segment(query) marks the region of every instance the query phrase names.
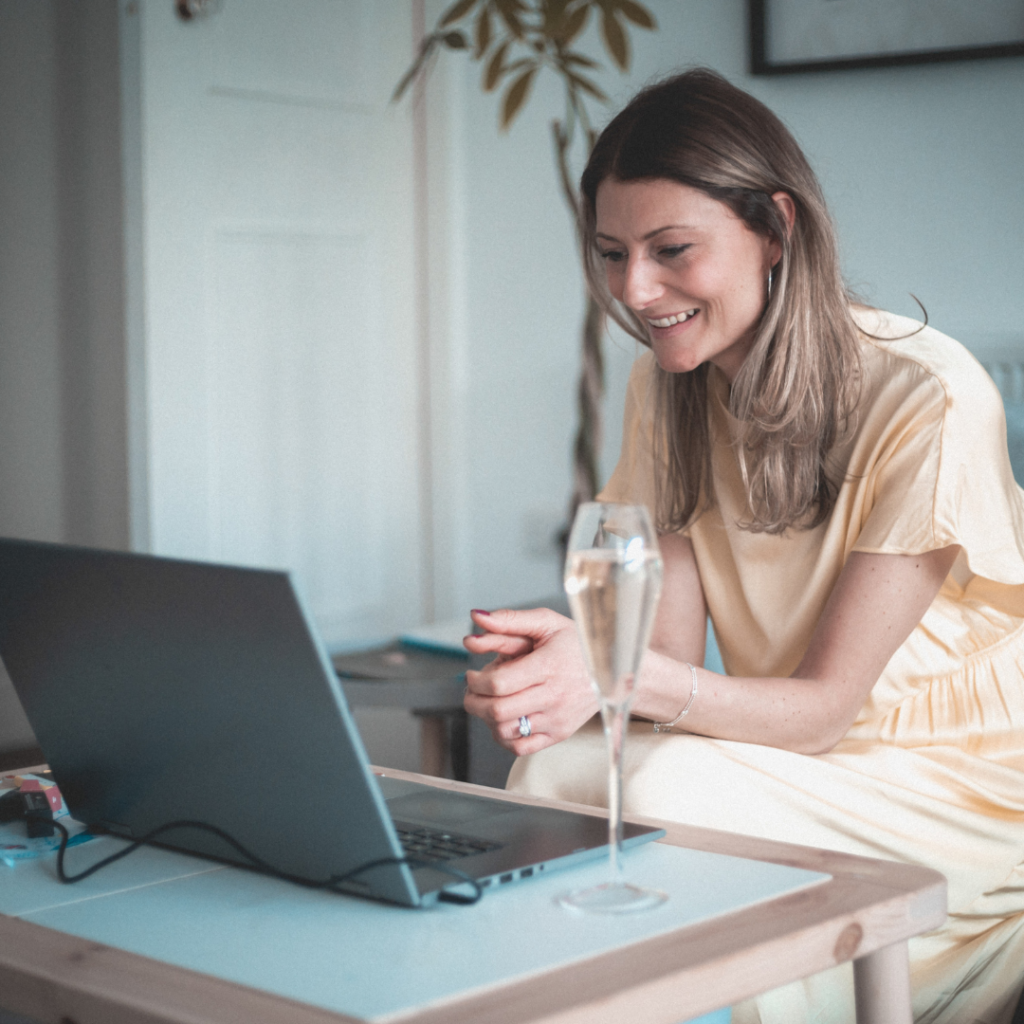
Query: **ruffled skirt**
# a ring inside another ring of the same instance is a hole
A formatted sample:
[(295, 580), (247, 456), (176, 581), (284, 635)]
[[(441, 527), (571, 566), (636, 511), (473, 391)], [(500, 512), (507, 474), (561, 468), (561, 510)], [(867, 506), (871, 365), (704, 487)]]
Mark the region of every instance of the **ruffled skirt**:
[[(931, 867), (946, 875), (949, 885), (949, 917), (945, 927), (909, 942), (915, 1019), (919, 1024), (1008, 1024), (1024, 981), (1024, 770), (1024, 630), (972, 659), (953, 677), (933, 680), (933, 695), (948, 704), (948, 693), (970, 694), (972, 724), (988, 716), (998, 723), (997, 751), (988, 752), (975, 727), (961, 747), (952, 742), (947, 724), (930, 719), (937, 743), (911, 730), (892, 736), (893, 708), (878, 726), (886, 741), (865, 738), (863, 724), (826, 755), (808, 756), (768, 747), (680, 734), (654, 734), (649, 723), (632, 722), (624, 751), (623, 802), (625, 812)], [(567, 741), (516, 762), (509, 777), (509, 790), (606, 807), (606, 750), (600, 724), (595, 719)], [(851, 1024), (855, 1020), (851, 966), (845, 965), (754, 999), (734, 1009), (735, 1024)], [(911, 696), (917, 722), (929, 722), (921, 704), (928, 699), (918, 684)]]

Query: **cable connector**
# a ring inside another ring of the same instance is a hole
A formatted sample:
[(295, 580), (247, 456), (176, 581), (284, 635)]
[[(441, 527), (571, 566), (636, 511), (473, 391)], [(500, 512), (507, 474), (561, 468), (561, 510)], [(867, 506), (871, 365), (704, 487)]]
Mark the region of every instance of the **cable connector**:
[(29, 838), (42, 838), (54, 836), (54, 815), (48, 799), (44, 792), (37, 790), (15, 790), (0, 797), (0, 824), (22, 819), (26, 821), (27, 834)]

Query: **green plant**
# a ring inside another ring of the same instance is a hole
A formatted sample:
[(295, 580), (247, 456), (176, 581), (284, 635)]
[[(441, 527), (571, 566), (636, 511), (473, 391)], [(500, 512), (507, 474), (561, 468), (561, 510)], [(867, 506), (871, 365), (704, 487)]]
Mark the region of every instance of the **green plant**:
[[(614, 65), (624, 73), (630, 66), (629, 26), (652, 30), (657, 26), (649, 10), (634, 0), (457, 0), (441, 15), (434, 30), (422, 38), (417, 57), (393, 93), (396, 102), (444, 50), (461, 51), (482, 64), (482, 87), (485, 92), (502, 91), (499, 117), (501, 130), (507, 129), (527, 102), (536, 76), (546, 69), (559, 77), (564, 87), (565, 108), (563, 116), (551, 122), (554, 154), (564, 197), (576, 219), (579, 212), (579, 198), (571, 163), (572, 150), (579, 140), (589, 155), (597, 136), (587, 106), (587, 99), (607, 102), (607, 97), (592, 76), (602, 68), (598, 62), (574, 48), (593, 17), (597, 21), (600, 37)], [(578, 504), (592, 499), (598, 490), (598, 461), (604, 376), (602, 341), (604, 318), (593, 298), (588, 295), (582, 330), (582, 359), (578, 393), (578, 425), (574, 445), (574, 462), (570, 522)]]

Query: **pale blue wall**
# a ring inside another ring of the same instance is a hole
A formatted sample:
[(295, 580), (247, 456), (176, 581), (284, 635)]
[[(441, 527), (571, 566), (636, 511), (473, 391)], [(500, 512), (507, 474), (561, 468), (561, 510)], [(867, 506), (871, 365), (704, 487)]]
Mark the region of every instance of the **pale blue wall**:
[[(634, 73), (625, 80), (608, 71), (601, 80), (620, 105), (649, 78), (695, 63), (709, 64), (763, 100), (786, 121), (818, 170), (837, 222), (848, 282), (871, 301), (899, 312), (914, 313), (911, 291), (926, 303), (933, 325), (985, 353), (1024, 347), (1019, 317), (1024, 277), (1024, 58), (767, 78), (746, 75), (746, 5), (744, 0), (662, 0), (648, 3), (660, 22), (658, 34), (637, 33)], [(495, 96), (480, 94), (478, 68), (458, 57), (460, 68), (465, 201), (463, 215), (466, 344), (470, 376), (467, 451), (469, 577), (463, 583), (466, 603), (485, 605), (529, 600), (558, 586), (558, 565), (553, 550), (542, 556), (531, 550), (530, 534), (542, 523), (554, 524), (567, 497), (581, 288), (569, 222), (554, 176), (547, 123), (560, 112), (557, 90), (538, 91), (509, 135), (497, 133)], [(612, 345), (605, 469), (615, 463), (624, 382), (634, 349)]]

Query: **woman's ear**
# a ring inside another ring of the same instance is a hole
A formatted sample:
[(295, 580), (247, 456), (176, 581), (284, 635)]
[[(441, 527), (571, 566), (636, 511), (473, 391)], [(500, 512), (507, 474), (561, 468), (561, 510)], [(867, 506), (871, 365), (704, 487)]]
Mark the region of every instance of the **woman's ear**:
[[(791, 235), (796, 215), (795, 203), (788, 193), (781, 191), (772, 194), (771, 198), (783, 220), (787, 239)], [(782, 243), (772, 232), (769, 242), (768, 254), (771, 268), (775, 266), (781, 258), (783, 249)]]
[(779, 191), (771, 195), (771, 199), (779, 211), (786, 225), (787, 231), (787, 237), (792, 231), (796, 217), (796, 209), (795, 204), (791, 196), (787, 192)]

